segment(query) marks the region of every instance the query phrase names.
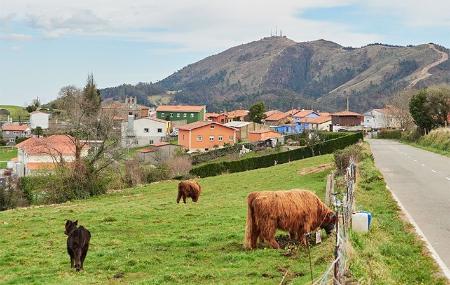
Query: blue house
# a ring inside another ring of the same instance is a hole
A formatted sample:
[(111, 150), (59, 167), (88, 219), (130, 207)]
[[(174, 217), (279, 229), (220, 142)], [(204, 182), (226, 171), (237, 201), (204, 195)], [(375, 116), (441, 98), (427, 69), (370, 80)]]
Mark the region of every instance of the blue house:
[(295, 124), (298, 125), (299, 132), (303, 132), (304, 130), (311, 129), (311, 125), (308, 121), (308, 119), (316, 118), (320, 116), (321, 115), (317, 112), (312, 110), (302, 110), (293, 115)]

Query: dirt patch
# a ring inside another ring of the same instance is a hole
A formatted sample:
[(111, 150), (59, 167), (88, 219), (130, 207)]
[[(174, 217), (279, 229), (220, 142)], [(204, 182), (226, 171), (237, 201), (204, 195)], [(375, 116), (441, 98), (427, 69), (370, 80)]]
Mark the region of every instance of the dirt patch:
[(323, 164), (316, 166), (312, 167), (304, 168), (298, 171), (298, 174), (301, 176), (317, 173), (324, 171), (333, 167), (333, 164), (331, 163), (326, 163), (328, 164)]

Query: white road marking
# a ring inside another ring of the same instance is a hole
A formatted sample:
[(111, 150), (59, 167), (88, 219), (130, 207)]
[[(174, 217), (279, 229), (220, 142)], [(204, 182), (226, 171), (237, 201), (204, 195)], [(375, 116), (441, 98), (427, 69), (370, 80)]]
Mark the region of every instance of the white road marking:
[(450, 181), (450, 177), (446, 177), (447, 180)]
[(417, 162), (416, 158), (415, 160), (414, 158), (414, 162)]
[[(441, 269), (446, 278), (450, 280), (450, 270), (434, 249), (428, 239), (427, 239), (422, 231), (409, 213), (397, 197), (387, 184), (386, 183), (386, 187), (390, 192), (392, 196), (396, 201), (400, 208), (404, 213), (406, 217), (413, 226), (415, 229), (417, 233), (422, 239), (425, 243), (433, 258), (434, 258), (438, 265)], [(445, 177), (449, 180), (450, 180), (450, 177)]]
[(430, 170), (434, 173), (438, 172), (436, 170), (432, 169)]

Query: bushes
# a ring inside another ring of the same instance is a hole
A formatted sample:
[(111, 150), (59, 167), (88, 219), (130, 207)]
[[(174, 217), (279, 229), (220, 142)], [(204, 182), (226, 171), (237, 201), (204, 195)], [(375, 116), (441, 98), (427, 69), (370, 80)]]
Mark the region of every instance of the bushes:
[(423, 146), (430, 147), (443, 151), (449, 152), (450, 150), (450, 129), (446, 128), (439, 128), (441, 129), (437, 129), (433, 130), (428, 134), (422, 137), (418, 140), (418, 143)]
[(378, 132), (377, 137), (377, 138), (384, 139), (401, 139), (402, 135), (402, 131), (400, 130), (382, 130)]
[(334, 160), (338, 174), (339, 174), (343, 175), (349, 165), (350, 159), (352, 156), (355, 160), (355, 162), (358, 162), (369, 156), (372, 156), (370, 152), (367, 152), (364, 148), (362, 144), (355, 144), (347, 147), (343, 149), (335, 151), (334, 154)]
[(191, 174), (203, 177), (213, 176), (228, 172), (232, 173), (273, 166), (275, 163), (279, 164), (310, 157), (314, 154), (318, 155), (322, 154), (331, 153), (336, 150), (342, 149), (363, 139), (362, 133), (354, 133), (348, 134), (348, 133), (344, 136), (319, 143), (310, 147), (302, 147), (294, 150), (257, 157), (248, 158), (236, 161), (227, 161), (203, 165), (192, 169)]
[(4, 184), (0, 186), (0, 211), (3, 211), (9, 209), (15, 208), (21, 206), (25, 206), (29, 204), (25, 196), (19, 187), (17, 179), (7, 177)]

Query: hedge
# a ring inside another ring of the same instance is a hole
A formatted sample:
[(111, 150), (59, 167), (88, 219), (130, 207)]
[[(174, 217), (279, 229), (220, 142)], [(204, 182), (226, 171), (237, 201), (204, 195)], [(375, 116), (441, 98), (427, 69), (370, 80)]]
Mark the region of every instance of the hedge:
[(232, 173), (273, 166), (275, 163), (279, 164), (310, 157), (314, 155), (320, 155), (334, 152), (335, 150), (342, 149), (363, 139), (363, 133), (352, 133), (350, 134), (346, 133), (346, 135), (319, 143), (311, 147), (303, 147), (289, 151), (244, 159), (236, 161), (226, 161), (208, 164), (193, 168), (190, 172), (191, 174), (202, 177), (206, 177), (219, 175), (223, 173)]
[(402, 131), (400, 130), (382, 130), (377, 133), (377, 138), (384, 139), (401, 139), (402, 135)]

